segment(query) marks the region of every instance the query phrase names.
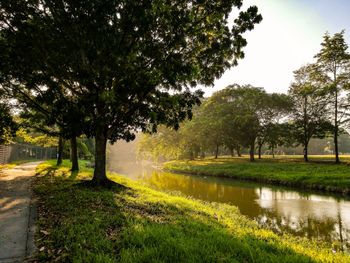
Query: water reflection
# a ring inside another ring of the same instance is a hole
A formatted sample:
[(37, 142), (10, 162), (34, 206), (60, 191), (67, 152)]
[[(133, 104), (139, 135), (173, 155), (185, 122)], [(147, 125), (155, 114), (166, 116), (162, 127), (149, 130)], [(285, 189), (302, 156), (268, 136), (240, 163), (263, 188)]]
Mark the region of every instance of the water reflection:
[(279, 233), (283, 233), (287, 232), (294, 235), (323, 240), (329, 242), (339, 242), (338, 249), (350, 248), (349, 238), (350, 236), (350, 201), (343, 198), (305, 192), (300, 192), (282, 188), (267, 186), (259, 184), (247, 183), (225, 178), (207, 177), (182, 175), (146, 169), (139, 170), (137, 166), (133, 166), (132, 170), (119, 171), (134, 179), (142, 181), (154, 188), (159, 190), (174, 191), (178, 191), (185, 195), (208, 201), (212, 201), (232, 204), (238, 207), (241, 213), (257, 221), (259, 225), (269, 228)]

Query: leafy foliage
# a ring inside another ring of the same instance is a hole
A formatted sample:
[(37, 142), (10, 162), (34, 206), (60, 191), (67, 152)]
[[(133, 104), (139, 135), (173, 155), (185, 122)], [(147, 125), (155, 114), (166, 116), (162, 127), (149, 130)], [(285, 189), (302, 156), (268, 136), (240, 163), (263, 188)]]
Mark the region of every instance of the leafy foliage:
[[(223, 145), (230, 150), (233, 156), (233, 148), (239, 151), (241, 146), (250, 148), (250, 158), (254, 161), (254, 151), (257, 144), (260, 159), (262, 146), (272, 150), (278, 146), (295, 146), (302, 145), (304, 149), (304, 160), (308, 162), (308, 146), (311, 138), (324, 138), (332, 133), (334, 140), (334, 150), (337, 164), (339, 160), (338, 138), (339, 134), (347, 130), (350, 119), (349, 108), (350, 97), (349, 93), (350, 81), (350, 55), (347, 51), (348, 47), (344, 38), (344, 31), (332, 35), (325, 33), (320, 52), (315, 57), (315, 63), (306, 65), (293, 72), (295, 79), (290, 88), (288, 94), (268, 94), (261, 88), (255, 88), (249, 85), (241, 86), (235, 84), (215, 93), (212, 97), (208, 98), (195, 116), (194, 122), (199, 128), (193, 130), (192, 136), (199, 139), (196, 144), (198, 148), (211, 154), (216, 146), (214, 156), (218, 156), (218, 147)], [(198, 158), (198, 153), (193, 155)]]
[[(102, 0), (85, 1), (67, 0), (59, 2), (52, 0), (36, 1), (6, 0), (1, 2), (0, 32), (3, 37), (0, 44), (3, 48), (0, 54), (7, 58), (4, 62), (4, 85), (24, 102), (29, 101), (28, 105), (42, 111), (41, 104), (37, 104), (37, 98), (42, 98), (46, 101), (53, 101), (56, 97), (64, 103), (72, 100), (78, 111), (73, 116), (87, 136), (94, 136), (96, 140), (95, 177), (96, 183), (106, 180), (105, 169), (105, 152), (107, 139), (113, 142), (118, 139), (133, 140), (134, 136), (133, 132), (138, 129), (156, 131), (158, 125), (163, 124), (177, 129), (180, 122), (192, 116), (191, 110), (193, 106), (200, 103), (201, 91), (191, 92), (190, 88), (198, 84), (209, 85), (227, 69), (237, 64), (238, 60), (244, 57), (243, 48), (247, 43), (242, 34), (253, 29), (255, 24), (260, 22), (262, 18), (255, 5), (244, 11), (240, 11), (231, 28), (228, 25), (229, 15), (233, 8), (241, 9), (242, 0), (220, 1), (126, 1)], [(55, 102), (55, 110), (60, 105)]]
[(350, 84), (349, 73), (350, 54), (347, 50), (348, 46), (345, 41), (344, 36), (344, 30), (331, 36), (327, 33), (324, 35), (321, 49), (315, 56), (317, 60), (317, 66), (323, 74), (323, 86), (327, 93), (332, 96), (332, 100), (330, 100), (328, 105), (333, 114), (330, 114), (331, 118), (333, 121), (333, 131), (335, 150), (335, 159), (336, 163), (340, 163), (339, 157), (338, 142), (339, 126), (341, 119), (339, 112), (344, 106), (341, 92)]
[[(254, 147), (258, 137), (267, 142), (267, 137), (272, 144), (272, 133), (271, 126), (276, 127), (280, 119), (288, 114), (291, 106), (288, 96), (280, 94), (268, 94), (263, 89), (254, 87), (247, 85), (245, 86), (233, 85), (215, 93), (209, 98), (203, 101), (203, 104), (196, 110), (192, 121), (186, 122), (177, 133), (173, 131), (162, 131), (167, 136), (162, 136), (162, 140), (156, 140), (160, 135), (144, 137), (139, 147), (141, 152), (147, 152), (168, 159), (186, 157), (192, 159), (198, 157), (198, 155), (204, 156), (206, 152), (218, 156), (219, 147), (224, 146), (232, 152), (241, 147)], [(174, 147), (177, 151), (177, 155), (168, 155)], [(278, 145), (284, 143), (280, 135)]]
[(314, 64), (309, 64), (299, 69), (294, 72), (295, 81), (292, 84), (289, 90), (289, 94), (293, 102), (293, 109), (291, 112), (292, 130), (292, 134), (295, 139), (297, 144), (303, 145), (304, 149), (304, 158), (306, 162), (308, 159), (308, 143), (312, 137), (324, 138), (328, 132), (332, 131), (333, 128), (327, 118), (327, 105), (329, 102), (329, 95), (324, 90), (320, 79), (322, 74)]
[(19, 143), (25, 143), (42, 146), (43, 147), (56, 147), (58, 142), (57, 141), (57, 137), (55, 137), (40, 133), (36, 132), (37, 133), (29, 132), (25, 129), (22, 127), (17, 131), (15, 140)]
[(12, 140), (12, 139), (15, 135), (18, 128), (18, 126), (14, 120), (12, 116), (10, 107), (6, 104), (4, 103), (0, 103), (0, 142), (1, 144), (6, 143)]

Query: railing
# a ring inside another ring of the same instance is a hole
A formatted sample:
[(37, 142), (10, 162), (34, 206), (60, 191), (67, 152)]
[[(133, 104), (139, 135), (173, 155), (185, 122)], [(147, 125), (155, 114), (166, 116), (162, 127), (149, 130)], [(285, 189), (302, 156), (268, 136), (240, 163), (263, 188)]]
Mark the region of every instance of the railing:
[(13, 144), (9, 145), (0, 145), (0, 164), (4, 164), (15, 161), (22, 160), (36, 160), (55, 159), (57, 154), (57, 150), (56, 147), (42, 147), (30, 145), (22, 144)]

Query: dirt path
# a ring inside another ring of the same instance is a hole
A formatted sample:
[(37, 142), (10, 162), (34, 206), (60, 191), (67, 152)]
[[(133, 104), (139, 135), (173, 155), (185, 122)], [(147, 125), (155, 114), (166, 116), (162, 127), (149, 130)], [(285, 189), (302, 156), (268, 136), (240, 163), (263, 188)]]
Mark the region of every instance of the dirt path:
[(23, 262), (34, 250), (34, 220), (35, 210), (31, 200), (31, 184), (35, 174), (35, 167), (41, 162), (32, 162), (19, 165), (12, 169), (5, 169), (1, 171), (0, 180), (0, 263), (19, 262)]

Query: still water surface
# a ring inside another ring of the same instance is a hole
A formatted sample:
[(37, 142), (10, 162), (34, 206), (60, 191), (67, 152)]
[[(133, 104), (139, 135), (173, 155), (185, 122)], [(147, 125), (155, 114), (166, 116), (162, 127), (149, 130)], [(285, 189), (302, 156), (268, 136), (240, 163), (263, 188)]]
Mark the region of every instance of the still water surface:
[(115, 169), (116, 172), (124, 174), (128, 177), (145, 183), (151, 187), (160, 190), (181, 192), (184, 195), (207, 201), (211, 201), (231, 204), (237, 206), (241, 213), (256, 221), (260, 226), (269, 228), (278, 233), (283, 233), (287, 232), (297, 236), (303, 236), (312, 239), (317, 239), (338, 244), (337, 248), (349, 250), (350, 246), (350, 198), (345, 198), (341, 196), (335, 196), (312, 192), (300, 191), (289, 188), (276, 187), (268, 185), (244, 182), (226, 178), (194, 176), (170, 173), (144, 167), (134, 166), (130, 169)]

